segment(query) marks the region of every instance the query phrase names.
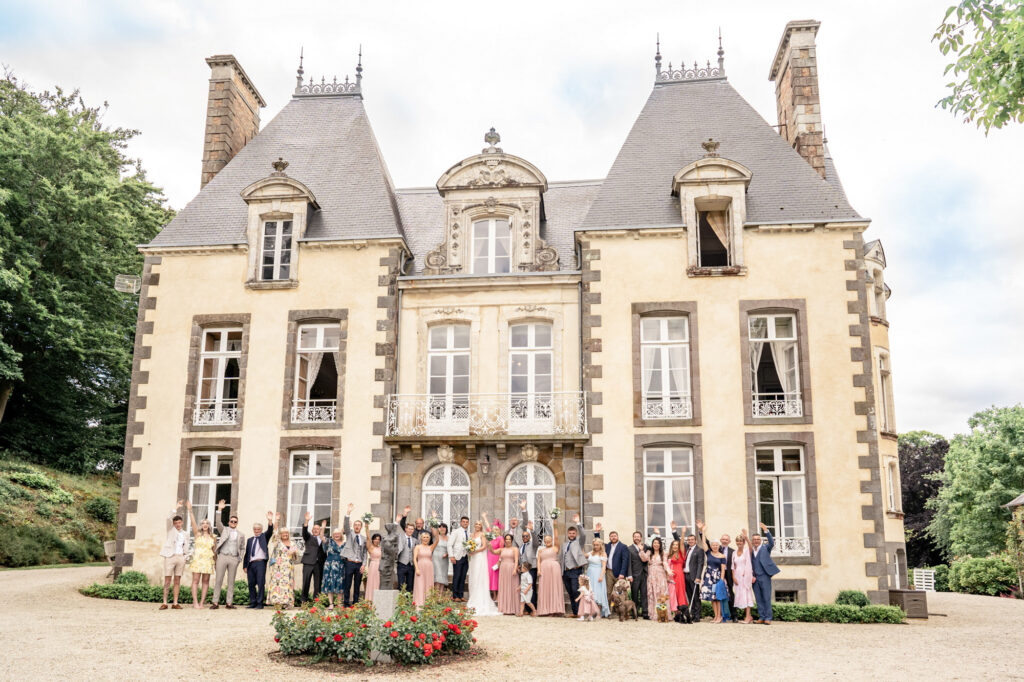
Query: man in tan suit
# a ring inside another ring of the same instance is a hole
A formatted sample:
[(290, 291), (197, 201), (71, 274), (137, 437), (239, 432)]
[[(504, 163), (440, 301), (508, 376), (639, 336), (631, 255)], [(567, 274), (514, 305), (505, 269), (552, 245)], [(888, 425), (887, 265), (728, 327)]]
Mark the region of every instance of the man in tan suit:
[(218, 537), (215, 547), (216, 563), (215, 582), (211, 609), (218, 609), (222, 581), (226, 573), (227, 581), (226, 609), (234, 609), (233, 597), (236, 573), (242, 557), (246, 544), (244, 533), (238, 529), (238, 515), (232, 514), (229, 519), (229, 526), (226, 530), (222, 523), (222, 511), (226, 505), (225, 500), (219, 500), (217, 509), (216, 522)]
[(170, 513), (166, 522), (167, 535), (160, 554), (164, 559), (164, 576), (163, 601), (160, 610), (168, 609), (167, 597), (172, 578), (174, 586), (173, 595), (173, 604), (170, 608), (177, 609), (183, 608), (178, 604), (181, 578), (183, 574), (185, 565), (185, 556), (188, 551), (188, 535), (183, 529), (183, 517), (178, 513), (183, 504), (181, 500), (177, 500), (176, 506)]

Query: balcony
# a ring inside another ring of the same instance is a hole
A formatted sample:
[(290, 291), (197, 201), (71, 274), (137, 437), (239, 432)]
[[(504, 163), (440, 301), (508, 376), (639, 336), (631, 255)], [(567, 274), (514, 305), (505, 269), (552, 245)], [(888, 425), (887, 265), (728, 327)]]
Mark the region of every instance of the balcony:
[(219, 401), (212, 399), (199, 399), (193, 414), (193, 425), (198, 426), (231, 425), (237, 424), (239, 411), (237, 400), (225, 400)]
[(643, 400), (643, 419), (647, 420), (666, 419), (692, 419), (692, 401), (689, 395), (672, 394), (667, 396), (645, 396)]
[(775, 546), (773, 554), (780, 557), (805, 557), (811, 555), (810, 539), (806, 537), (788, 537), (786, 538), (775, 538)]
[(587, 435), (585, 392), (555, 392), (539, 394), (458, 394), (452, 395), (396, 394), (388, 396), (386, 436), (393, 439), (444, 437), (488, 438), (511, 436), (551, 436), (568, 439), (577, 439)]
[(786, 417), (802, 417), (802, 400), (800, 392), (790, 393), (754, 393), (752, 397), (752, 417), (757, 418)]
[(336, 407), (337, 401), (333, 399), (324, 399), (320, 400), (294, 400), (291, 410), (291, 423), (334, 423), (336, 419)]

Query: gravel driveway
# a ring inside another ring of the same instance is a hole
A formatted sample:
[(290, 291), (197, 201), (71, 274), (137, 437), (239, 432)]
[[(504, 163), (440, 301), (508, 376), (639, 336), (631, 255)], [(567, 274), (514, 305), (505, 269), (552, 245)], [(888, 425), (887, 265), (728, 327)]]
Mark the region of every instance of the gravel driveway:
[[(597, 679), (606, 675), (609, 665), (662, 679), (743, 680), (757, 676), (761, 679), (978, 679), (1024, 679), (1018, 655), (1024, 645), (1024, 601), (950, 594), (929, 594), (930, 611), (947, 615), (901, 625), (776, 624), (769, 626), (596, 622), (502, 617), (482, 620), (477, 633), (489, 656), (468, 666), (448, 666), (395, 675), (401, 677), (490, 680)], [(276, 650), (269, 623), (272, 612), (205, 610), (158, 611), (156, 605), (85, 598), (75, 589), (104, 577), (105, 568), (86, 567), (0, 572), (0, 631), (2, 638), (0, 678), (13, 680), (52, 679), (209, 679), (240, 680), (332, 677), (319, 671), (303, 670), (269, 660), (267, 654)]]

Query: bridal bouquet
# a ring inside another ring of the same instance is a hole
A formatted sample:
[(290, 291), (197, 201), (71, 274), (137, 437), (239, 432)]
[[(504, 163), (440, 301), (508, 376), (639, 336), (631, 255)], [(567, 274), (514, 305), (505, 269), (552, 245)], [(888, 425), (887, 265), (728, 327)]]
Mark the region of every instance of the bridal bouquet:
[(468, 539), (462, 544), (467, 554), (471, 554), (481, 549), (476, 540), (472, 539)]
[(550, 519), (554, 520), (558, 519), (561, 514), (562, 510), (556, 506), (551, 508), (550, 513)]
[(369, 525), (372, 521), (374, 517), (372, 513), (367, 512), (362, 515), (361, 519), (364, 525)]
[(433, 516), (428, 519), (428, 523), (429, 527), (433, 528), (437, 528), (442, 524), (441, 520)]
[(496, 538), (498, 537), (498, 532), (492, 529), (493, 530), (487, 531), (485, 535), (488, 541), (492, 541)]

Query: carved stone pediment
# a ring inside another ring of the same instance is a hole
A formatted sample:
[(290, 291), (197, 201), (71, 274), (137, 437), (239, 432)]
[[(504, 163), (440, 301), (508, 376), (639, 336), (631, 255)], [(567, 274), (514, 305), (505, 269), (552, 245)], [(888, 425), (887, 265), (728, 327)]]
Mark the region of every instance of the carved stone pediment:
[(499, 152), (478, 154), (463, 160), (446, 171), (437, 182), (438, 191), (443, 195), (452, 190), (465, 189), (517, 187), (537, 187), (542, 192), (547, 190), (547, 178), (533, 165), (521, 158)]

